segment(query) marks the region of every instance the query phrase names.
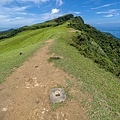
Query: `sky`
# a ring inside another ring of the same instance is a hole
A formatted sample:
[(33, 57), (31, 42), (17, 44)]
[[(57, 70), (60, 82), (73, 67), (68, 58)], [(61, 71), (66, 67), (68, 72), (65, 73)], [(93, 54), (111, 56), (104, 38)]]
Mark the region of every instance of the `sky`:
[(100, 25), (117, 23), (116, 24), (120, 23), (120, 0), (0, 0), (0, 30), (4, 30), (12, 28), (16, 28), (27, 25), (31, 25), (36, 23), (40, 23), (63, 15), (71, 13), (75, 15), (76, 16), (80, 16), (84, 19), (85, 23), (93, 25)]

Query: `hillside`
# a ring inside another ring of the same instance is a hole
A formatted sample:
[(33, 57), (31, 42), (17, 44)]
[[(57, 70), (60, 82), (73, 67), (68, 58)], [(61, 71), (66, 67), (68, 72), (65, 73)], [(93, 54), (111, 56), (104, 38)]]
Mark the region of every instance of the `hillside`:
[(108, 32), (102, 32), (105, 34), (111, 36), (116, 39), (120, 39), (116, 37), (115, 36)]
[[(64, 16), (38, 24), (30, 26), (26, 26), (14, 30), (12, 29), (1, 34), (5, 37), (1, 37), (0, 48), (0, 82), (3, 84), (0, 84), (0, 94), (2, 102), (0, 104), (0, 108), (6, 108), (6, 104), (7, 102), (8, 112), (0, 112), (0, 119), (7, 120), (7, 119), (12, 120), (16, 118), (23, 119), (30, 119), (28, 120), (37, 119), (41, 119), (38, 117), (42, 116), (45, 119), (50, 119), (52, 120), (51, 115), (55, 120), (57, 116), (57, 118), (61, 120), (63, 116), (67, 119), (74, 120), (72, 119), (78, 120), (81, 118), (87, 120), (89, 119), (94, 120), (119, 120), (120, 110), (120, 84), (119, 80), (120, 74), (120, 41), (113, 37), (100, 32), (93, 27), (87, 24), (85, 24), (83, 19), (79, 16), (75, 17), (71, 14), (69, 14)], [(48, 94), (49, 96), (49, 90), (55, 87), (61, 87), (65, 88), (67, 96), (67, 100), (65, 102), (58, 104), (50, 104)], [(32, 79), (36, 77), (38, 85), (43, 86), (43, 89), (38, 87), (32, 87), (36, 82)], [(40, 100), (44, 101), (43, 104), (37, 100), (37, 105), (32, 103), (38, 98), (42, 98)], [(61, 59), (54, 59), (49, 56), (61, 56)], [(25, 85), (28, 85), (29, 89), (24, 88)], [(41, 111), (44, 107), (45, 111)], [(33, 58), (29, 57), (33, 55)], [(35, 52), (38, 50), (36, 54)], [(53, 83), (51, 82), (53, 79)], [(12, 106), (14, 109), (13, 111)]]
[(108, 35), (103, 33), (99, 31), (93, 27), (87, 24), (80, 24), (79, 22), (75, 21), (75, 24), (73, 20), (72, 20), (69, 25), (69, 27), (71, 27), (77, 30), (79, 30), (77, 34), (74, 36), (72, 42), (71, 40), (71, 44), (69, 41), (69, 44), (77, 48), (80, 52), (82, 54), (86, 57), (87, 57), (94, 60), (95, 63), (99, 64), (100, 67), (104, 68), (109, 71), (116, 75), (116, 76), (120, 77), (120, 43), (119, 39), (116, 38), (108, 34)]

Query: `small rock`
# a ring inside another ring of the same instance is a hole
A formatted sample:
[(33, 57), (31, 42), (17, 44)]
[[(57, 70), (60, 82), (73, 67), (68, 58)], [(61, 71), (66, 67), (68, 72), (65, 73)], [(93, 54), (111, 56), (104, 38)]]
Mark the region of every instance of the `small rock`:
[(26, 87), (28, 89), (31, 87)]
[(36, 77), (31, 78), (34, 80), (35, 80), (38, 78)]
[(50, 59), (63, 59), (63, 57), (61, 56), (52, 56), (54, 57), (50, 57)]
[(44, 112), (46, 111), (42, 111), (42, 114), (46, 113)]
[(38, 66), (35, 66), (35, 68), (38, 68)]
[(43, 120), (43, 117), (38, 117), (41, 119), (39, 120)]
[(7, 108), (3, 108), (2, 111), (5, 112), (7, 111)]
[(47, 113), (49, 110), (46, 110)]
[(33, 86), (36, 87), (40, 85), (37, 83)]
[(24, 53), (20, 52), (19, 55), (22, 55)]
[(62, 117), (64, 117), (64, 113), (61, 112)]
[(36, 103), (38, 104), (39, 103), (39, 99), (36, 99)]

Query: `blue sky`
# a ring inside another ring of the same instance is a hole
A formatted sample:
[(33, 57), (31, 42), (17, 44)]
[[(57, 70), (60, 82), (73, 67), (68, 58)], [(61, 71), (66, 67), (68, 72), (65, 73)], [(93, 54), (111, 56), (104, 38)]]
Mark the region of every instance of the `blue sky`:
[(87, 23), (92, 25), (97, 24), (95, 25), (100, 25), (108, 23), (120, 23), (120, 0), (0, 0), (0, 30), (2, 30), (19, 27), (26, 25), (31, 25), (37, 23), (38, 23), (61, 16), (62, 15), (70, 13), (74, 14), (76, 16), (82, 16), (86, 24)]

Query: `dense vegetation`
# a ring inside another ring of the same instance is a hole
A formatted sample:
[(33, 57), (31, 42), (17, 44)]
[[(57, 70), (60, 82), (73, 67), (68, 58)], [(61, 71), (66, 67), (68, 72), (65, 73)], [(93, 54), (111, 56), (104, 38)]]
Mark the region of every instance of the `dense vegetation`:
[(69, 15), (65, 15), (61, 17), (54, 19), (54, 21), (60, 24), (61, 24), (75, 17), (71, 14), (67, 14)]
[(86, 57), (88, 57), (94, 60), (94, 62), (99, 64), (100, 66), (100, 67), (104, 68), (109, 71), (120, 77), (120, 41), (114, 37), (110, 35), (108, 35), (99, 31), (93, 27), (87, 24), (82, 23), (84, 22), (79, 22), (78, 18), (73, 18), (75, 19), (71, 20), (70, 24), (68, 24), (68, 26), (76, 29), (77, 30), (79, 30), (75, 36), (74, 35), (73, 39), (69, 44), (77, 48), (80, 52), (82, 54)]

